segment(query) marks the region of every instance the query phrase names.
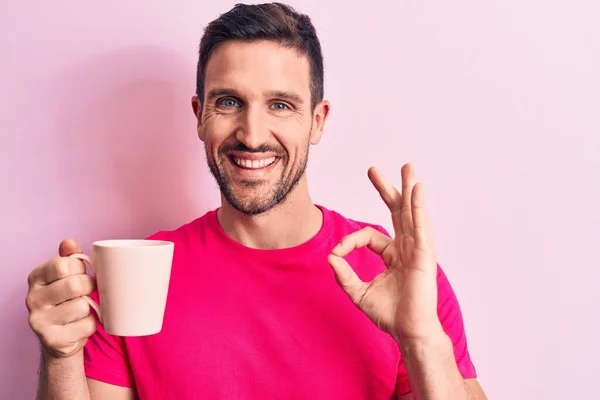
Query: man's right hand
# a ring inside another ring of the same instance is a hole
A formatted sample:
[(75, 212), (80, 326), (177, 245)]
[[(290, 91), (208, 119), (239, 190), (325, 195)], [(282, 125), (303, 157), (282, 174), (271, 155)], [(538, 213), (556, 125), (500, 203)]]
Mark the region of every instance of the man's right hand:
[(29, 311), (29, 324), (40, 339), (43, 349), (47, 356), (55, 358), (65, 358), (81, 352), (87, 340), (96, 330), (96, 323), (94, 318), (90, 313), (89, 303), (81, 296), (88, 295), (95, 289), (95, 279), (86, 273), (84, 263), (78, 259), (70, 258), (71, 254), (83, 252), (74, 241), (69, 239), (61, 242), (59, 249), (59, 257), (54, 258), (34, 269), (28, 277), (29, 288), (26, 300), (26, 305)]

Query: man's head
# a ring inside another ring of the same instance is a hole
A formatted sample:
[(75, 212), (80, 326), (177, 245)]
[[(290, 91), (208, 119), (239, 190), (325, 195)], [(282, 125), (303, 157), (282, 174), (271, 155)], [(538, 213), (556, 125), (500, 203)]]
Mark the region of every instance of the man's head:
[(323, 62), (319, 41), (310, 19), (281, 3), (257, 5), (238, 5), (209, 24), (201, 41), (197, 75), (197, 93), (192, 102), (198, 121), (198, 134), (204, 142), (209, 166), (226, 200), (235, 208), (247, 214), (253, 215), (265, 212), (285, 200), (304, 176), (310, 144), (318, 144), (330, 106), (323, 99)]

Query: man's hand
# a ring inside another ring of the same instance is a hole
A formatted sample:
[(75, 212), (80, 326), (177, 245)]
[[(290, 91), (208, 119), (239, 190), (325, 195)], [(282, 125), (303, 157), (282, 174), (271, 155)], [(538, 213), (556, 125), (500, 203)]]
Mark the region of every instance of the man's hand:
[[(352, 300), (379, 328), (393, 336), (399, 342), (417, 340), (438, 335), (443, 330), (437, 314), (437, 265), (430, 228), (425, 209), (423, 188), (421, 184), (416, 183), (413, 168), (409, 163), (402, 167), (402, 194), (374, 168), (369, 169), (369, 178), (390, 210), (396, 237), (392, 239), (371, 228), (366, 228), (344, 237), (334, 249), (328, 259), (334, 270), (338, 282)], [(388, 268), (369, 283), (362, 282), (343, 257), (355, 249), (366, 246), (381, 256)]]
[(94, 279), (86, 273), (84, 264), (79, 260), (67, 256), (81, 251), (73, 240), (64, 240), (59, 247), (59, 253), (60, 257), (54, 258), (34, 269), (28, 277), (29, 289), (26, 299), (26, 304), (29, 311), (29, 322), (31, 327), (40, 339), (44, 355), (54, 359), (69, 357), (81, 351), (88, 337), (92, 335), (96, 329), (95, 319), (90, 314), (90, 307), (86, 300), (80, 296), (91, 294), (95, 286)]

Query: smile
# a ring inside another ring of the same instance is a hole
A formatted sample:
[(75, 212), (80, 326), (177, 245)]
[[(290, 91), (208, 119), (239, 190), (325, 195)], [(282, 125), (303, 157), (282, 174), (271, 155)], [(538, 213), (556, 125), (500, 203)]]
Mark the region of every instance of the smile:
[(267, 167), (274, 163), (276, 161), (276, 157), (271, 157), (260, 159), (253, 159), (251, 160), (233, 156), (231, 159), (237, 166), (248, 169), (259, 169)]

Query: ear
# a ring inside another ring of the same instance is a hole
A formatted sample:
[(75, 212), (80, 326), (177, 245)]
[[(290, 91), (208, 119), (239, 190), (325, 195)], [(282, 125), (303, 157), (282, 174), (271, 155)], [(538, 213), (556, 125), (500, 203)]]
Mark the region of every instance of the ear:
[(319, 143), (322, 137), (324, 129), (325, 123), (329, 114), (330, 108), (330, 104), (328, 100), (323, 100), (316, 106), (313, 112), (313, 117), (312, 130), (310, 140), (311, 145), (315, 145)]
[(203, 106), (197, 95), (194, 95), (191, 100), (191, 104), (192, 106), (193, 112), (197, 120), (197, 133), (200, 139), (200, 140), (204, 141), (204, 136), (202, 122), (202, 113), (203, 109), (202, 108)]

